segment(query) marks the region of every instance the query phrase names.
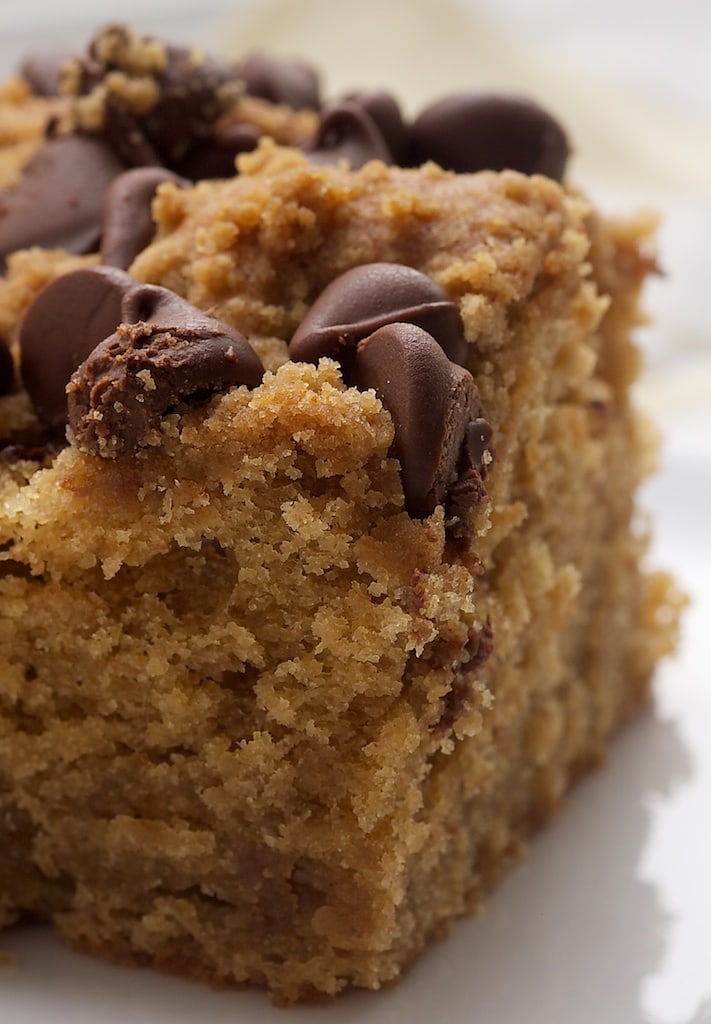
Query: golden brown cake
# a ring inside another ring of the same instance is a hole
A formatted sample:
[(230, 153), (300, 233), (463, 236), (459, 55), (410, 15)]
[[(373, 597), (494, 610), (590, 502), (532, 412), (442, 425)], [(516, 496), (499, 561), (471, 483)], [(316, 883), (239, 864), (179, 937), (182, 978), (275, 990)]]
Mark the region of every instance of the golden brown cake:
[[(219, 985), (263, 984), (280, 1003), (390, 982), (458, 916), (474, 911), (582, 770), (601, 763), (613, 732), (646, 701), (654, 665), (674, 644), (677, 597), (669, 579), (642, 566), (648, 541), (633, 500), (653, 454), (649, 433), (629, 403), (640, 359), (629, 335), (640, 319), (638, 292), (653, 263), (647, 222), (605, 222), (578, 194), (546, 175), (513, 170), (447, 171), (434, 163), (328, 162), (272, 140), (239, 157), (239, 174), (192, 183), (164, 180), (152, 204), (156, 235), (125, 268), (95, 270), (102, 254), (42, 247), (10, 254), (0, 286), (0, 331), (18, 369), (0, 401), (0, 783), (0, 926), (29, 918), (50, 921), (72, 946), (122, 963), (145, 964)], [(37, 347), (90, 330), (81, 297), (69, 304), (70, 281), (117, 302), (122, 321), (92, 341), (70, 380), (68, 444), (31, 379)], [(220, 338), (220, 357), (245, 364), (233, 334), (261, 364), (255, 379), (203, 377), (199, 388), (175, 384), (175, 348)], [(444, 341), (421, 310), (460, 320), (463, 350), (431, 357), (433, 396), (408, 347)], [(436, 291), (381, 314), (381, 296), (397, 290), (384, 264), (424, 274)], [(444, 423), (432, 467), (419, 417), (441, 409)], [(366, 267), (369, 286), (350, 292), (340, 276)], [(134, 390), (114, 371), (119, 349)], [(461, 462), (473, 422), (478, 448)], [(377, 344), (397, 354), (385, 373)], [(448, 418), (456, 401), (465, 409), (453, 428)], [(177, 330), (193, 316), (190, 339)]]

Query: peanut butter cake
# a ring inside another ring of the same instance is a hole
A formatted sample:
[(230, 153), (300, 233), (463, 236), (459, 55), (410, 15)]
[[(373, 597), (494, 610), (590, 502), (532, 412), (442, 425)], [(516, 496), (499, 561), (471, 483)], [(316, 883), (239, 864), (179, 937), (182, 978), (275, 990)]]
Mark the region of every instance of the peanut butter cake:
[(643, 566), (647, 540), (635, 516), (634, 496), (653, 449), (628, 396), (640, 362), (629, 333), (639, 321), (639, 289), (654, 263), (646, 221), (606, 222), (564, 181), (569, 142), (558, 123), (532, 102), (513, 96), (461, 94), (437, 101), (409, 121), (389, 93), (358, 93), (323, 105), (313, 70), (256, 54), (233, 66), (111, 26), (98, 33), (85, 55), (60, 66), (32, 58), (0, 95), (0, 768), (0, 926), (32, 918), (51, 922), (70, 945), (126, 964), (145, 964), (219, 985), (260, 984), (280, 1003), (392, 982), (455, 917), (474, 911), (582, 770), (600, 764), (614, 730), (646, 701), (654, 663), (673, 647), (677, 608), (671, 580)]

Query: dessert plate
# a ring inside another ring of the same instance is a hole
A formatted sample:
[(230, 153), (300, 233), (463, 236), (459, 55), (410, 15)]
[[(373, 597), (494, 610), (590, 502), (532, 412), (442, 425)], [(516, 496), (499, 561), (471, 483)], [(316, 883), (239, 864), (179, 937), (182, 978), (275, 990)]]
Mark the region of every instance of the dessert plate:
[(655, 708), (627, 728), (614, 744), (606, 769), (581, 781), (570, 796), (564, 813), (531, 843), (530, 854), (494, 892), (484, 916), (459, 922), (447, 939), (433, 946), (398, 986), (378, 993), (354, 992), (325, 1007), (300, 1007), (287, 1012), (272, 1008), (261, 991), (219, 992), (151, 972), (115, 967), (63, 949), (47, 927), (13, 929), (0, 935), (0, 950), (11, 954), (14, 962), (0, 967), (0, 1020), (13, 1024), (193, 1024), (197, 1020), (217, 1024), (301, 1024), (305, 1022), (392, 1024), (406, 1019), (412, 1024), (551, 1024), (711, 1024), (711, 887), (707, 878), (711, 854), (711, 691), (707, 680), (711, 657), (711, 549), (708, 544), (711, 492), (703, 483), (711, 479), (711, 414), (700, 412), (662, 425), (666, 435), (665, 466), (642, 496), (655, 519), (654, 563), (672, 568), (692, 599), (678, 657), (664, 666), (657, 679)]

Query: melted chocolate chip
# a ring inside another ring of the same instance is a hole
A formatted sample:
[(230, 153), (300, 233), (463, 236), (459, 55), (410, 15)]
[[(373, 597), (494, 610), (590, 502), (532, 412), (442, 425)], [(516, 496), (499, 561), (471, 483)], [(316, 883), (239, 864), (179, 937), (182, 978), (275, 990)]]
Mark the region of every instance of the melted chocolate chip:
[(10, 349), (1, 335), (0, 338), (0, 395), (4, 395), (10, 391), (13, 383), (14, 373), (14, 364)]
[(298, 60), (276, 59), (261, 53), (250, 55), (243, 63), (240, 70), (246, 92), (250, 95), (265, 99), (273, 103), (286, 105), (296, 110), (307, 109), (319, 110), (320, 106), (320, 90), (318, 74), (310, 65)]
[(464, 173), (487, 169), (492, 170), (514, 169), (527, 174), (542, 174), (560, 181), (564, 174), (569, 148), (565, 133), (557, 121), (537, 104), (523, 97), (497, 94), (463, 92), (448, 96), (434, 103), (421, 112), (411, 127), (411, 162), (416, 165), (432, 160), (448, 170)]
[(77, 445), (88, 453), (111, 457), (134, 450), (152, 429), (157, 427), (162, 416), (179, 401), (203, 398), (213, 392), (242, 384), (252, 389), (261, 382), (264, 370), (255, 352), (241, 334), (227, 325), (206, 315), (170, 291), (156, 286), (137, 284), (124, 295), (121, 307), (121, 322), (115, 331), (95, 348), (73, 375), (67, 387), (70, 425)]
[(426, 275), (410, 267), (393, 263), (373, 263), (355, 267), (336, 278), (323, 291), (309, 310), (289, 343), (290, 358), (297, 361), (316, 362), (325, 355), (341, 362), (347, 379), (353, 363), (355, 346), (359, 341), (379, 328), (394, 322), (406, 322), (416, 324), (433, 335), (449, 358), (458, 363), (466, 362), (467, 346), (460, 317), (456, 305), (436, 282)]
[(121, 307), (124, 296), (137, 282), (127, 274), (112, 267), (98, 267), (90, 269), (80, 269), (59, 277), (42, 290), (27, 311), (20, 329), (21, 376), (39, 419), (51, 431), (63, 433), (67, 420), (67, 402), (65, 388), (74, 370), (104, 338), (113, 333), (121, 319)]
[(104, 118), (100, 133), (101, 137), (111, 149), (122, 160), (124, 167), (162, 166), (165, 162), (142, 128), (138, 120), (124, 104), (122, 100), (110, 93), (104, 100)]
[(479, 412), (478, 392), (469, 372), (451, 362), (431, 335), (414, 324), (394, 323), (380, 328), (358, 343), (354, 372), (354, 383), (362, 390), (373, 388), (392, 417), (394, 426), (393, 455), (399, 460), (406, 510), (415, 518), (427, 518), (444, 499), (455, 474), (468, 424)]
[(347, 97), (349, 101), (357, 103), (372, 119), (379, 130), (393, 161), (397, 164), (402, 164), (406, 154), (408, 134), (408, 128), (404, 121), (399, 105), (394, 97), (385, 90), (355, 92)]
[(19, 183), (13, 188), (0, 191), (0, 270), (4, 269), (7, 256), (16, 250), (35, 245), (51, 248), (62, 248), (76, 254), (91, 252), (98, 248), (102, 227), (104, 197), (109, 184), (123, 169), (123, 165), (102, 141), (78, 136), (52, 138), (46, 141), (25, 166)]
[(468, 424), (462, 449), (460, 472), (467, 472), (472, 469), (476, 470), (484, 480), (488, 474), (488, 467), (493, 457), (492, 439), (493, 433), (491, 426), (484, 418), (479, 417)]
[(212, 136), (214, 123), (233, 103), (237, 95), (237, 68), (208, 57), (196, 62), (193, 50), (170, 47), (168, 51), (168, 66), (159, 77), (160, 100), (141, 121), (146, 135), (166, 164), (170, 165), (183, 157), (197, 140)]
[(468, 540), (471, 532), (471, 522), (470, 511), (484, 500), (486, 496), (485, 480), (494, 455), (492, 443), (493, 432), (489, 423), (479, 415), (467, 425), (460, 452), (457, 479), (449, 487), (446, 498), (446, 520), (447, 530), (450, 536), (458, 540)]
[(210, 137), (195, 143), (184, 158), (175, 165), (180, 174), (194, 181), (219, 178), (232, 178), (236, 172), (235, 162), (238, 155), (256, 149), (260, 138), (260, 132), (254, 126), (247, 124), (240, 124), (215, 133)]
[[(114, 25), (102, 30), (91, 43), (88, 56), (75, 64), (74, 89), (80, 95), (88, 95), (118, 74), (138, 82), (144, 92), (138, 104), (130, 87), (119, 89), (112, 86), (96, 96), (103, 101), (103, 119), (99, 125), (86, 121), (78, 107), (79, 125), (83, 130), (102, 134), (117, 154), (130, 166), (157, 165), (174, 166), (183, 159), (197, 141), (210, 136), (218, 118), (233, 106), (239, 94), (237, 66), (204, 57), (192, 49), (168, 46), (162, 49), (163, 60), (159, 60), (151, 47), (153, 41), (141, 37), (124, 27)], [(146, 67), (136, 68), (136, 53), (141, 53), (145, 50)], [(150, 82), (154, 95), (145, 90)]]
[(331, 106), (323, 112), (316, 136), (310, 148), (305, 151), (310, 162), (319, 165), (335, 164), (344, 160), (348, 162), (351, 170), (356, 170), (369, 161), (376, 159), (388, 164), (393, 162), (392, 155), (375, 120), (359, 102), (346, 100)]
[(179, 187), (188, 187), (190, 182), (163, 168), (153, 167), (142, 167), (129, 170), (116, 177), (105, 196), (101, 260), (103, 264), (127, 269), (138, 254), (154, 239), (155, 227), (151, 212), (151, 204), (159, 185), (168, 180)]
[(28, 55), (20, 66), (20, 73), (36, 94), (42, 96), (49, 97), (58, 95), (60, 79), (63, 67), (73, 55), (65, 50), (53, 49), (51, 50), (42, 50)]

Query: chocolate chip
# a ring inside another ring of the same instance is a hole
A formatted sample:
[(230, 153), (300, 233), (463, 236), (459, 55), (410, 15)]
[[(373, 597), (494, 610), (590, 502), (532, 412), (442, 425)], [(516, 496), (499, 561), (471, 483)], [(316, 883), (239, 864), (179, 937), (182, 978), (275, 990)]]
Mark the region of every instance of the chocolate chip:
[(404, 121), (399, 105), (394, 97), (386, 91), (378, 90), (358, 92), (349, 95), (347, 99), (360, 105), (375, 123), (391, 155), (393, 162), (397, 164), (402, 164), (406, 152), (408, 133), (408, 128)]
[(317, 165), (326, 165), (335, 164), (343, 160), (349, 163), (351, 170), (356, 170), (371, 160), (378, 159), (389, 165), (393, 162), (393, 157), (375, 121), (363, 106), (355, 101), (346, 100), (331, 106), (322, 113), (319, 127), (313, 142), (306, 152), (309, 161)]
[(450, 361), (438, 343), (422, 328), (410, 323), (394, 323), (380, 328), (357, 344), (353, 383), (362, 390), (373, 388), (392, 417), (394, 428), (393, 454), (399, 460), (406, 510), (415, 518), (427, 517), (444, 501), (448, 487), (454, 478), (467, 426), (479, 411), (478, 392), (470, 373)]
[(211, 137), (215, 121), (233, 105), (238, 94), (236, 66), (206, 57), (196, 61), (194, 50), (168, 47), (168, 65), (158, 78), (160, 97), (157, 103), (141, 120), (143, 130), (165, 163), (169, 165), (185, 156), (196, 140)]
[(142, 128), (139, 121), (121, 99), (110, 93), (104, 100), (103, 121), (100, 134), (112, 151), (116, 153), (126, 167), (161, 166), (165, 162)]
[(467, 425), (459, 456), (457, 480), (449, 486), (446, 498), (446, 524), (449, 535), (458, 540), (468, 540), (471, 532), (471, 509), (477, 506), (486, 496), (485, 481), (494, 456), (492, 441), (493, 432), (490, 424), (482, 416), (478, 416)]
[(104, 196), (109, 184), (123, 169), (123, 165), (102, 141), (78, 136), (48, 139), (26, 165), (19, 182), (14, 188), (0, 191), (0, 270), (4, 269), (7, 256), (16, 250), (36, 245), (48, 248), (62, 248), (78, 255), (98, 249), (102, 226)]
[(0, 395), (4, 395), (10, 391), (12, 387), (14, 375), (14, 364), (10, 349), (1, 335), (0, 338)]
[(490, 459), (493, 455), (492, 444), (493, 431), (488, 421), (482, 418), (477, 418), (468, 424), (462, 448), (461, 463), (461, 471), (466, 472), (474, 468), (484, 480), (488, 473), (487, 452)]
[(20, 73), (36, 94), (42, 96), (49, 97), (58, 95), (60, 79), (63, 66), (74, 55), (63, 49), (40, 50), (27, 56), (20, 67)]
[(88, 453), (112, 457), (135, 449), (166, 412), (179, 401), (201, 398), (216, 391), (243, 384), (252, 389), (260, 383), (264, 372), (259, 358), (241, 334), (227, 325), (206, 315), (170, 291), (156, 286), (137, 284), (124, 295), (121, 308), (122, 321), (114, 332), (97, 346), (74, 373), (67, 387), (70, 425), (77, 445)]
[(273, 103), (286, 105), (296, 110), (307, 109), (319, 110), (320, 106), (320, 90), (318, 74), (311, 66), (301, 61), (286, 59), (276, 59), (260, 52), (249, 56), (241, 65), (240, 72), (243, 79), (246, 92), (250, 95), (268, 100)]
[(456, 305), (436, 282), (426, 275), (408, 266), (392, 263), (372, 263), (353, 268), (338, 277), (328, 285), (310, 308), (289, 344), (290, 357), (297, 361), (315, 362), (325, 356), (341, 361), (346, 380), (353, 365), (355, 347), (358, 341), (389, 323), (404, 322), (416, 324), (431, 334), (452, 361), (464, 364), (467, 356), (467, 346), (460, 317)]
[(102, 340), (114, 332), (121, 319), (121, 307), (124, 296), (137, 282), (127, 274), (112, 267), (98, 267), (90, 269), (80, 269), (61, 276), (43, 289), (29, 308), (22, 322), (20, 332), (20, 369), (23, 382), (41, 422), (53, 432), (63, 432), (67, 421), (67, 402), (65, 388), (74, 370)]
[(153, 167), (140, 167), (126, 171), (115, 178), (105, 196), (101, 260), (103, 264), (127, 269), (138, 254), (154, 239), (155, 227), (151, 212), (151, 204), (159, 185), (168, 180), (179, 187), (188, 187), (190, 182), (163, 168)]
[[(184, 158), (197, 141), (210, 136), (218, 119), (236, 103), (240, 90), (237, 68), (232, 64), (205, 57), (192, 49), (162, 45), (123, 26), (112, 25), (99, 32), (90, 45), (88, 56), (75, 64), (71, 79), (76, 96), (96, 95), (96, 103), (74, 105), (80, 130), (102, 134), (117, 154), (130, 166), (163, 165), (171, 167)], [(97, 120), (97, 110), (103, 106), (103, 116)], [(122, 76), (126, 81), (123, 88), (117, 88)]]
[(184, 158), (175, 164), (176, 170), (182, 175), (194, 181), (219, 178), (232, 178), (236, 172), (235, 162), (238, 155), (256, 149), (260, 138), (260, 133), (254, 126), (247, 124), (240, 124), (215, 133), (210, 137), (195, 143)]
[(509, 168), (528, 174), (542, 174), (557, 180), (563, 177), (569, 150), (567, 138), (562, 128), (554, 118), (534, 102), (524, 97), (501, 94), (464, 92), (448, 96), (434, 103), (421, 112), (411, 126), (411, 161), (415, 166), (430, 159), (448, 170), (463, 173), (487, 169), (497, 171)]

